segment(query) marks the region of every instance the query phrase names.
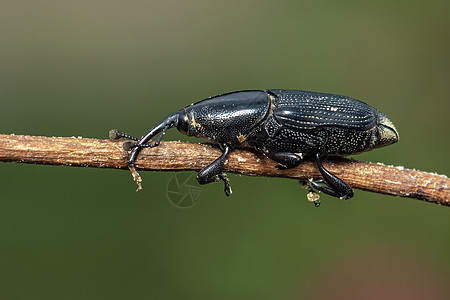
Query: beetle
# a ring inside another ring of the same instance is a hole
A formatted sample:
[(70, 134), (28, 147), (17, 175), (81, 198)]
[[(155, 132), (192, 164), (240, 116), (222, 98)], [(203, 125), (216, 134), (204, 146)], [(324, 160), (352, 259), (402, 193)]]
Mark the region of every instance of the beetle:
[[(131, 151), (128, 158), (128, 166), (133, 167), (141, 149), (147, 147), (157, 147), (168, 128), (176, 127), (183, 134), (205, 139), (222, 146), (223, 151), (222, 155), (198, 173), (197, 180), (201, 185), (222, 180), (224, 184), (224, 190), (227, 197), (232, 193), (228, 178), (222, 170), (227, 157), (234, 148), (252, 147), (277, 163), (277, 169), (285, 169), (297, 167), (305, 156), (314, 159), (322, 176), (321, 180), (311, 180), (306, 187), (315, 194), (314, 189), (335, 197), (346, 199), (353, 197), (353, 190), (346, 182), (329, 172), (322, 164), (321, 158), (325, 156), (345, 156), (392, 144), (398, 141), (399, 135), (394, 125), (383, 113), (363, 102), (349, 97), (339, 95), (298, 90), (271, 89), (269, 90), (250, 90), (233, 92), (211, 97), (190, 105), (168, 116), (155, 126), (139, 139), (116, 130), (110, 132), (110, 139), (128, 138), (136, 142), (124, 143), (124, 148)], [(160, 134), (154, 143), (147, 144), (156, 134)], [(318, 201), (311, 200), (318, 206)]]

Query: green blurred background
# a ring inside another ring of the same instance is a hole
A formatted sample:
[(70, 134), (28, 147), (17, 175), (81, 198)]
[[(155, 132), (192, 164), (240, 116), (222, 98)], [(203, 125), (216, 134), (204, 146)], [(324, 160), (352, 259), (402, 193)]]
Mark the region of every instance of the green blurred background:
[[(204, 1), (16, 1), (0, 0), (0, 133), (106, 138), (112, 127), (139, 136), (164, 117), (188, 104), (216, 94), (243, 89), (291, 88), (342, 94), (360, 99), (385, 112), (400, 132), (400, 142), (394, 145), (354, 157), (450, 175), (449, 146), (449, 111), (450, 25), (448, 1)], [(142, 173), (145, 189), (138, 193), (128, 171), (0, 163), (0, 299), (448, 299), (450, 274), (450, 209), (420, 201), (357, 191), (354, 199), (345, 202), (324, 195), (319, 209), (306, 201), (306, 192), (294, 180), (230, 176), (234, 194), (229, 199), (223, 195), (222, 184), (203, 185), (200, 201), (190, 209), (178, 209), (167, 201), (167, 185), (175, 173)], [(175, 130), (168, 133), (166, 140), (188, 140)]]

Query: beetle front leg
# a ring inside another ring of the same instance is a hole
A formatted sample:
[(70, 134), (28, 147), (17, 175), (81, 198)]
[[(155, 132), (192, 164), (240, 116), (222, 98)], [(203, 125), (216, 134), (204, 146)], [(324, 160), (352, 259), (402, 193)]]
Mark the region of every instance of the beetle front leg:
[[(311, 186), (316, 189), (329, 195), (340, 198), (346, 200), (354, 196), (354, 194), (352, 189), (346, 182), (334, 175), (324, 168), (321, 162), (319, 154), (316, 154), (316, 162), (319, 170), (323, 178), (323, 179), (315, 181), (310, 182)], [(328, 185), (328, 186), (321, 185), (320, 183), (324, 183)]]
[(222, 173), (223, 166), (229, 154), (230, 150), (230, 146), (224, 143), (224, 151), (222, 155), (210, 164), (204, 168), (198, 173), (197, 177), (197, 181), (201, 184), (206, 184), (220, 180), (224, 180), (224, 189), (226, 196), (230, 196), (232, 192), (229, 182), (228, 178), (227, 178), (225, 173)]

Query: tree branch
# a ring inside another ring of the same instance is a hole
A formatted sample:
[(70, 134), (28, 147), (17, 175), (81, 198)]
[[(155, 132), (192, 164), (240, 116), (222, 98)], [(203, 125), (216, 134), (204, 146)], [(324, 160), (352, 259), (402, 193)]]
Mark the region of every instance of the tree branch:
[[(127, 153), (122, 147), (123, 141), (70, 137), (48, 137), (13, 135), (0, 135), (0, 161), (39, 164), (128, 169), (126, 161)], [(324, 166), (331, 172), (344, 180), (354, 188), (380, 193), (423, 200), (443, 205), (450, 206), (450, 179), (444, 175), (440, 175), (398, 167), (343, 158), (331, 158), (324, 161)], [(203, 144), (180, 142), (162, 142), (157, 148), (143, 148), (136, 164), (136, 169), (154, 171), (173, 171), (200, 170), (221, 155), (221, 150), (209, 144)], [(223, 171), (253, 176), (283, 177), (301, 180), (307, 180), (311, 178), (321, 178), (319, 171), (314, 163), (306, 160), (297, 168), (286, 170), (279, 170), (274, 167), (275, 163), (262, 155), (250, 150), (235, 149), (230, 155)]]

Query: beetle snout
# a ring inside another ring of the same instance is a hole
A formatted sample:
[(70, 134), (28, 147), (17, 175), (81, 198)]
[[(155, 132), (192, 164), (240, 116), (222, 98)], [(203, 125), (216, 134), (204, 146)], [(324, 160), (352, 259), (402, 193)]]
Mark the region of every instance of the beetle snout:
[(392, 144), (398, 141), (399, 139), (399, 135), (397, 130), (394, 125), (383, 113), (379, 112), (378, 117), (378, 128), (379, 132), (378, 143), (378, 147)]

